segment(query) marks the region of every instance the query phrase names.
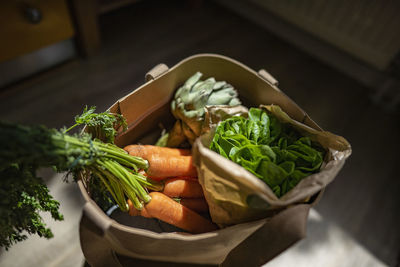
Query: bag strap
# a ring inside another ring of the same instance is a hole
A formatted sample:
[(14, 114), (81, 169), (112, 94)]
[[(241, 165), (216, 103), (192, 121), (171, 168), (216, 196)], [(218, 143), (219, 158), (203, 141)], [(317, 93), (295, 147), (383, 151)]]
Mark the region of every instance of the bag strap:
[(145, 81), (147, 82), (155, 79), (161, 75), (165, 73), (169, 70), (169, 67), (165, 64), (161, 63), (152, 68), (149, 72), (146, 73), (145, 77)]
[[(258, 75), (266, 81), (271, 85), (274, 87), (277, 87), (279, 83), (273, 76), (264, 69), (260, 69), (258, 72)], [(277, 88), (276, 88), (276, 89), (280, 90)]]
[(89, 201), (87, 202), (86, 202), (83, 208), (83, 214), (90, 220), (95, 223), (96, 227), (96, 232), (103, 237), (108, 230), (112, 223), (112, 219), (111, 219), (104, 214), (104, 212), (95, 205)]
[(97, 207), (89, 201), (83, 206), (83, 214), (80, 223), (80, 237), (81, 247), (87, 262), (93, 267), (105, 267), (109, 266), (122, 267), (122, 266), (111, 246), (108, 240), (106, 234), (113, 220), (109, 218)]

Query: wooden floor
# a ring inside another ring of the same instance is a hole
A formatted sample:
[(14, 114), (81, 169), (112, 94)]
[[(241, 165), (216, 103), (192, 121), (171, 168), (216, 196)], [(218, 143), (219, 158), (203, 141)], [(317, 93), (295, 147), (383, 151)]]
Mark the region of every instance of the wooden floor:
[[(400, 266), (400, 175), (397, 169), (400, 147), (400, 131), (399, 114), (386, 112), (371, 103), (368, 97), (369, 90), (342, 74), (321, 63), (255, 25), (219, 6), (208, 2), (196, 8), (181, 1), (161, 1), (148, 0), (102, 16), (100, 22), (102, 34), (102, 49), (99, 54), (89, 59), (76, 59), (39, 79), (24, 85), (15, 86), (0, 93), (0, 119), (23, 123), (42, 123), (54, 128), (72, 124), (74, 115), (80, 113), (85, 105), (95, 105), (101, 111), (143, 83), (145, 73), (160, 62), (172, 66), (185, 57), (202, 52), (223, 54), (238, 60), (256, 70), (263, 68), (269, 71), (280, 83), (280, 88), (296, 102), (323, 128), (347, 138), (353, 147), (353, 154), (335, 180), (327, 189), (322, 199), (315, 209), (320, 216), (378, 260), (387, 266)], [(302, 246), (302, 252), (309, 253), (311, 262), (314, 248), (329, 242), (328, 233), (321, 231), (311, 231), (312, 246)], [(309, 228), (319, 230), (317, 223), (310, 223)], [(364, 259), (351, 259), (355, 263), (362, 263)], [(338, 262), (337, 266), (345, 266), (344, 262)], [(75, 187), (74, 196), (78, 195)], [(0, 259), (7, 253), (3, 252)]]

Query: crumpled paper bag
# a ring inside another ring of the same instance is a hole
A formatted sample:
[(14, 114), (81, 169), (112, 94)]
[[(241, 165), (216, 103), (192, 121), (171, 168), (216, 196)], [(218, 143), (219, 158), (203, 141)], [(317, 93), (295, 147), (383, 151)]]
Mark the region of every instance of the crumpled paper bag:
[(208, 149), (212, 140), (214, 132), (218, 122), (232, 116), (247, 116), (247, 109), (243, 107), (207, 107), (204, 125), (209, 125), (203, 129), (204, 134), (197, 139), (193, 146), (193, 159), (198, 171), (199, 181), (203, 188), (206, 199), (209, 205), (210, 214), (213, 221), (222, 227), (268, 217), (289, 206), (305, 202), (321, 190), (333, 180), (343, 166), (346, 160), (351, 154), (351, 146), (344, 138), (325, 131), (319, 131), (292, 119), (278, 106), (274, 105), (263, 106), (259, 108), (267, 109), (282, 122), (290, 124), (302, 134), (319, 143), (328, 152), (319, 172), (311, 175), (303, 179), (291, 190), (280, 198), (276, 196), (267, 184), (239, 165)]

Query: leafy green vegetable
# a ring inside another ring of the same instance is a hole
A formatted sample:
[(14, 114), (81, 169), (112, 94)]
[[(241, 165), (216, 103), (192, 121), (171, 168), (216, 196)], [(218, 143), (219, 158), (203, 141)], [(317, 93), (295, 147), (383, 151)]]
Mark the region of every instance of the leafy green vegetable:
[(200, 136), (205, 114), (205, 106), (216, 105), (223, 105), (236, 106), (240, 104), (237, 91), (233, 87), (233, 86), (224, 81), (216, 81), (215, 78), (211, 77), (202, 81), (201, 78), (204, 74), (197, 72), (187, 80), (175, 93), (174, 98), (171, 102), (171, 109), (172, 113), (177, 120), (175, 124), (169, 133), (163, 134), (157, 144), (157, 145), (161, 146), (176, 147), (187, 141), (192, 144), (196, 138)]
[(210, 149), (240, 165), (265, 182), (279, 198), (284, 195), (299, 183), (301, 179), (314, 173), (319, 171), (323, 161), (323, 157), (325, 152), (321, 146), (313, 142), (307, 137), (301, 136), (294, 128), (287, 124), (280, 123), (278, 119), (272, 115), (261, 109), (255, 108), (250, 108), (248, 115), (248, 119), (241, 117), (232, 117), (220, 123), (217, 128), (211, 144)]

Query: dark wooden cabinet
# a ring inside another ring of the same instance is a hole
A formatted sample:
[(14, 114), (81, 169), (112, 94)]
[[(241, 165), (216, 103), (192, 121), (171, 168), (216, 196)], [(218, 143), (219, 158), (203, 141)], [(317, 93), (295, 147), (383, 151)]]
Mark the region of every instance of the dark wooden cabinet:
[(9, 60), (51, 45), (74, 37), (75, 32), (72, 20), (66, 0), (30, 0), (28, 1), (3, 1), (0, 8), (0, 62)]

